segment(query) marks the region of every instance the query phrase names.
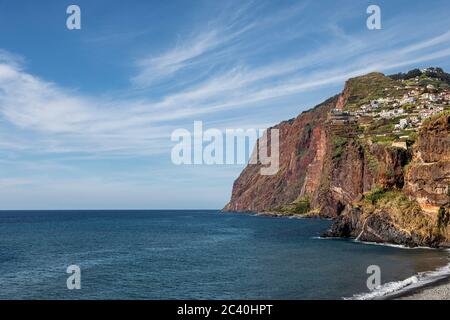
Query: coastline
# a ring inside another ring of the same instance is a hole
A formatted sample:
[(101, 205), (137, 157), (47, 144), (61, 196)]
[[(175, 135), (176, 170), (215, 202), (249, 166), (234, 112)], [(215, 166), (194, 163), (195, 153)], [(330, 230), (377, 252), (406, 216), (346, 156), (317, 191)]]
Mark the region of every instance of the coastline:
[(409, 291), (403, 292), (389, 298), (387, 300), (450, 300), (450, 277), (446, 277), (432, 283), (425, 285)]
[(433, 271), (421, 272), (403, 280), (390, 282), (382, 284), (381, 286), (372, 291), (355, 295), (350, 298), (343, 298), (346, 300), (450, 300), (450, 263), (445, 266), (438, 268)]
[[(423, 273), (414, 275), (407, 279), (393, 283), (386, 283), (385, 286), (395, 285), (406, 281), (405, 285), (400, 285), (399, 289), (387, 288), (388, 292), (381, 293), (381, 295), (370, 293), (362, 294), (354, 296), (353, 299), (386, 300), (450, 300), (450, 271), (449, 273), (450, 263), (435, 270), (431, 270)], [(332, 220), (315, 215), (301, 214), (289, 214), (271, 211), (263, 212), (235, 212), (233, 213), (249, 214), (255, 216), (280, 218), (295, 219), (317, 219)], [(401, 249), (405, 249), (412, 250), (416, 249), (445, 250), (450, 250), (448, 247), (435, 248), (431, 247), (410, 247), (402, 245), (387, 243), (371, 242), (361, 241), (353, 239), (354, 242), (369, 245), (374, 245), (394, 247)], [(334, 237), (320, 237), (320, 239), (329, 239)], [(234, 212), (232, 211), (221, 211), (224, 212)]]
[[(275, 218), (298, 219), (316, 219), (332, 221), (336, 218), (329, 218), (314, 214), (309, 214), (307, 213), (303, 214), (289, 213), (273, 211), (232, 211), (220, 210), (219, 213), (228, 213), (245, 214), (254, 216), (259, 217), (271, 217)], [(402, 244), (398, 244), (390, 242), (364, 241), (359, 240), (355, 238), (350, 237), (330, 236), (322, 235), (318, 238), (325, 239), (346, 239), (354, 241), (360, 243), (370, 245), (376, 245), (394, 247), (404, 249), (418, 249), (441, 250), (450, 250), (450, 243), (446, 243), (443, 245), (437, 247), (427, 246), (409, 246)]]
[(303, 214), (285, 213), (273, 211), (264, 211), (266, 212), (262, 212), (250, 213), (256, 216), (268, 217), (287, 218), (292, 218), (307, 219), (311, 219), (316, 218), (320, 219), (321, 218), (313, 215)]
[(320, 216), (315, 214), (305, 213), (303, 214), (293, 213), (274, 211), (233, 211), (225, 210), (221, 209), (219, 213), (229, 213), (244, 214), (263, 217), (285, 218), (306, 219), (313, 219), (330, 220), (334, 220), (331, 218), (322, 217)]

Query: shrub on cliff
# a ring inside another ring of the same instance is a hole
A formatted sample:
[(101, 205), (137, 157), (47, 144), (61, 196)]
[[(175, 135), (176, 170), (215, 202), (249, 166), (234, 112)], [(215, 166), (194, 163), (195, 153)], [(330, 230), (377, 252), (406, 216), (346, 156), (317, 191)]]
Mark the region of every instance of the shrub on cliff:
[(374, 204), (379, 200), (385, 195), (386, 191), (383, 187), (376, 187), (373, 189), (364, 196), (364, 198)]
[(335, 159), (339, 159), (344, 151), (346, 146), (348, 142), (348, 139), (344, 137), (336, 136), (332, 138), (333, 152), (332, 158)]
[(438, 213), (437, 225), (439, 230), (444, 232), (447, 227), (450, 220), (450, 212), (446, 211), (447, 210), (443, 207), (440, 207)]
[(310, 201), (308, 197), (304, 197), (296, 202), (294, 212), (298, 214), (303, 214), (307, 213), (311, 210)]
[(423, 239), (423, 243), (430, 244), (442, 238), (439, 234), (435, 232), (437, 228), (435, 224), (431, 222), (428, 216), (421, 209), (417, 202), (411, 200), (400, 191), (396, 190), (387, 190), (380, 187), (376, 187), (364, 196), (363, 200), (358, 203), (365, 217), (374, 216), (381, 217), (386, 214), (390, 217), (392, 225), (397, 229), (408, 233), (412, 235), (419, 235), (419, 238)]

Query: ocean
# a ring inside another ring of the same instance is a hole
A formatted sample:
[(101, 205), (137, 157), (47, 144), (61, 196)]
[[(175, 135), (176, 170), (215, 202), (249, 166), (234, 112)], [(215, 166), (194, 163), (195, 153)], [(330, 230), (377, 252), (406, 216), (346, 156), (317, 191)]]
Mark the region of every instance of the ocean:
[[(341, 239), (321, 239), (319, 235), (331, 225), (328, 220), (276, 218), (234, 213), (221, 213), (215, 210), (118, 210), (86, 211), (0, 211), (0, 299), (330, 299), (379, 297), (408, 286), (448, 275), (449, 252), (444, 250), (413, 249), (367, 244)], [(367, 285), (367, 268), (371, 265), (380, 266), (382, 286), (370, 294)], [(69, 275), (66, 271), (69, 265), (78, 265), (81, 271), (80, 289), (68, 290), (66, 282)]]

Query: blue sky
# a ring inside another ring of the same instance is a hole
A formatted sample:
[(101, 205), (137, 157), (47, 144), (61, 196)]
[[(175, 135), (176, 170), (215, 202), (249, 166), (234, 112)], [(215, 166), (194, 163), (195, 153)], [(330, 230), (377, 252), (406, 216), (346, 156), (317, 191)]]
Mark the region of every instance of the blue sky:
[[(340, 91), (347, 78), (378, 70), (388, 74), (417, 67), (440, 66), (450, 71), (450, 1), (200, 1), (89, 1), (1, 1), (0, 5), (0, 209), (194, 208), (221, 208), (229, 199), (233, 182), (243, 168), (239, 165), (203, 166), (177, 166), (171, 163), (171, 132), (178, 128), (192, 129), (194, 120), (202, 120), (205, 128), (264, 128), (295, 116)], [(382, 30), (366, 29), (366, 8), (371, 4), (380, 5), (382, 18)], [(72, 3), (81, 7), (82, 29), (69, 31), (66, 27), (66, 9)]]

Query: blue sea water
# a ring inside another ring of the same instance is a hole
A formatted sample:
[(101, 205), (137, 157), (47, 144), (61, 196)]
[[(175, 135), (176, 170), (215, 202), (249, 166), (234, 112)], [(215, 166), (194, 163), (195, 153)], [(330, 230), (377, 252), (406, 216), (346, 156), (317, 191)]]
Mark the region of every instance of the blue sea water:
[[(369, 265), (380, 265), (382, 282), (396, 282), (420, 273), (448, 264), (448, 251), (421, 249), (412, 250), (359, 243), (350, 240), (320, 239), (319, 235), (329, 227), (330, 221), (311, 219), (295, 219), (264, 217), (233, 213), (222, 214), (217, 211), (193, 210), (189, 211), (155, 210), (141, 211), (0, 211), (0, 299), (338, 299), (367, 291), (366, 282), (368, 275), (366, 271)], [(74, 264), (81, 268), (81, 290), (68, 290), (66, 284), (67, 277), (66, 268)]]

